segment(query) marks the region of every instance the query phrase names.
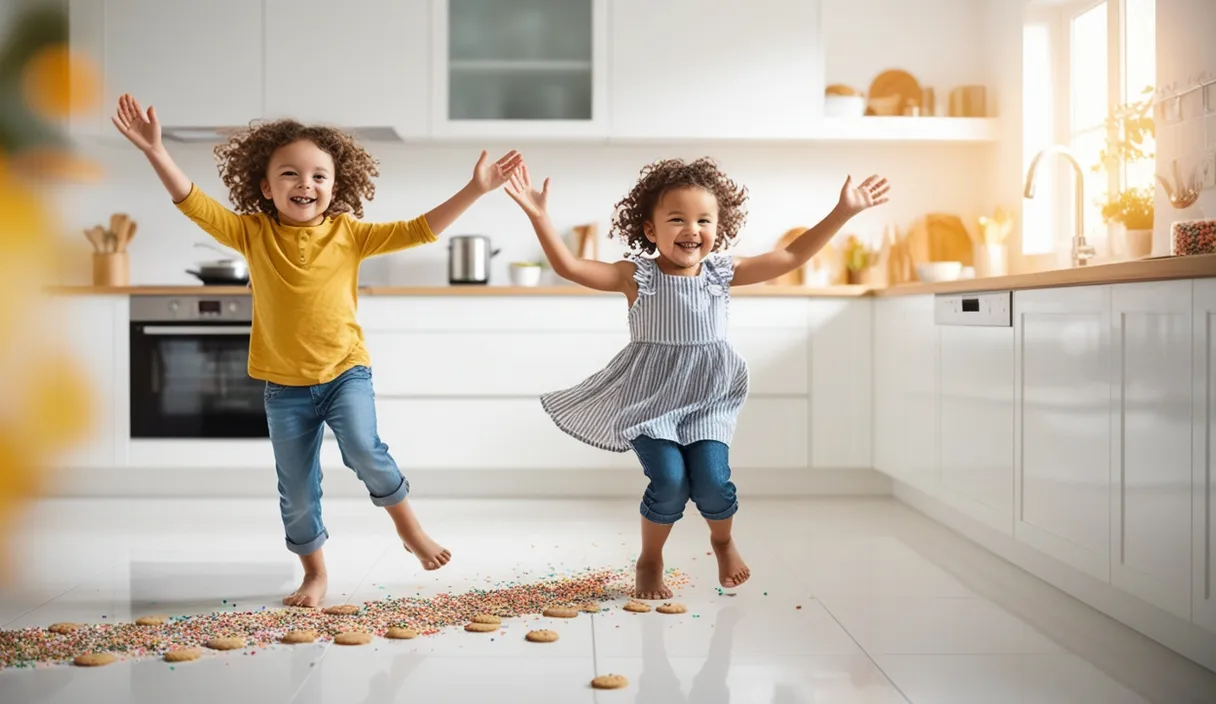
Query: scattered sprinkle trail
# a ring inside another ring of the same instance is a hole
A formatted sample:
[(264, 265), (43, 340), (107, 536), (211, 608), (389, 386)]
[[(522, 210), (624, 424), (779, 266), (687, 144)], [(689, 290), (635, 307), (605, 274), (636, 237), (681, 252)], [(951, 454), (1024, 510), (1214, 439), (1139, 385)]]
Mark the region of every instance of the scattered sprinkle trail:
[[(225, 610), (202, 615), (174, 617), (158, 627), (115, 622), (82, 625), (71, 633), (60, 635), (39, 627), (0, 631), (0, 668), (26, 668), (70, 663), (77, 655), (88, 652), (109, 653), (126, 660), (159, 657), (171, 649), (201, 646), (213, 638), (244, 637), (249, 648), (259, 649), (275, 645), (289, 631), (316, 630), (325, 641), (345, 631), (362, 630), (381, 636), (391, 627), (410, 628), (422, 636), (437, 634), (441, 629), (463, 625), (480, 613), (510, 617), (539, 613), (556, 604), (578, 606), (632, 597), (634, 571), (631, 565), (628, 569), (586, 570), (567, 577), (554, 576), (535, 583), (505, 582), (500, 588), (474, 589), (457, 595), (441, 594), (431, 598), (416, 596), (367, 602), (358, 614), (347, 616), (326, 615), (320, 609), (280, 608), (241, 612)], [(688, 576), (670, 568), (665, 576), (669, 587), (681, 587), (689, 582)]]

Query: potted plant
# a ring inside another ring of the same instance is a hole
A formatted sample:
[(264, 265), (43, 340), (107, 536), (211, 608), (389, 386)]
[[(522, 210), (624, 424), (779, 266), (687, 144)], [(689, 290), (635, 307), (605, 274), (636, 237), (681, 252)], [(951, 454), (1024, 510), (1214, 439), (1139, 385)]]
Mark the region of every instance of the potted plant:
[(878, 254), (875, 250), (865, 245), (854, 235), (849, 235), (845, 243), (844, 252), (845, 264), (848, 274), (848, 284), (854, 285), (870, 283), (872, 268), (877, 262)]
[[(1146, 151), (1145, 138), (1155, 136), (1155, 127), (1152, 113), (1153, 89), (1150, 85), (1143, 91), (1141, 99), (1118, 106), (1111, 111), (1106, 120), (1107, 133), (1106, 144), (1100, 153), (1098, 162), (1092, 167), (1095, 172), (1105, 170), (1109, 173), (1136, 162), (1154, 159), (1154, 154)], [(1108, 224), (1117, 223), (1124, 227), (1127, 254), (1134, 258), (1142, 258), (1151, 254), (1154, 213), (1154, 191), (1151, 182), (1147, 184), (1129, 184), (1118, 192), (1108, 193), (1100, 203), (1103, 221)]]
[(1125, 229), (1127, 253), (1134, 258), (1141, 258), (1151, 254), (1154, 217), (1154, 194), (1151, 188), (1130, 187), (1109, 198), (1102, 205), (1102, 217), (1106, 223), (1115, 222), (1122, 224)]

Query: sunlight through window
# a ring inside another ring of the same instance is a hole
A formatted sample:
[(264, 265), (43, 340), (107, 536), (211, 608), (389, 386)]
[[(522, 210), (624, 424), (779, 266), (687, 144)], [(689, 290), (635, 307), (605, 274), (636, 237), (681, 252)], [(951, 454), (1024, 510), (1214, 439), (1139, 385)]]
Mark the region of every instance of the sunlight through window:
[[(1149, 158), (1113, 169), (1095, 169), (1111, 135), (1107, 119), (1118, 106), (1146, 99), (1156, 81), (1156, 0), (1055, 0), (1030, 4), (1023, 30), (1023, 176), (1035, 154), (1053, 143), (1067, 144), (1084, 169), (1085, 191), (1084, 203), (1085, 237), (1103, 253), (1115, 241), (1110, 238), (1111, 228), (1102, 220), (1102, 204), (1109, 194), (1116, 194), (1130, 187), (1153, 189), (1156, 144), (1150, 134), (1140, 148)], [(1069, 246), (1073, 231), (1073, 173), (1057, 159), (1044, 165), (1037, 175), (1036, 198), (1022, 201), (1022, 253), (1037, 256), (1062, 251)]]
[[(1023, 35), (1023, 174), (1027, 171), (1035, 155), (1042, 147), (1055, 142), (1053, 119), (1054, 112), (1052, 54), (1049, 24), (1026, 24)], [(1027, 254), (1043, 254), (1052, 252), (1057, 187), (1054, 169), (1044, 169), (1037, 175), (1036, 198), (1022, 201), (1023, 252)]]

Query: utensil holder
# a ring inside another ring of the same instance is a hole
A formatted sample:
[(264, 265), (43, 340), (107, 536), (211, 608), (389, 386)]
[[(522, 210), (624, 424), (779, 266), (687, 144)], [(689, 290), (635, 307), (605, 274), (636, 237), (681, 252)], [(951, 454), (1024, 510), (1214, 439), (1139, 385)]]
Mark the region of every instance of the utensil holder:
[(129, 285), (129, 262), (128, 253), (124, 252), (115, 253), (93, 253), (93, 286), (120, 287)]
[(1008, 270), (1007, 259), (1007, 246), (1003, 244), (980, 244), (975, 248), (974, 257), (974, 269), (976, 278), (985, 278), (1006, 275)]
[(874, 281), (874, 267), (867, 267), (860, 270), (848, 270), (847, 275), (847, 285), (873, 285)]

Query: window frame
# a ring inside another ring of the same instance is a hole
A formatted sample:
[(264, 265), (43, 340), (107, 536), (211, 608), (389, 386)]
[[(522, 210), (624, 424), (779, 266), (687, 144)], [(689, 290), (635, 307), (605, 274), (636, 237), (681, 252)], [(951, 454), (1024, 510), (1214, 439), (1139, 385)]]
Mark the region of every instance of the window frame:
[[(1074, 99), (1072, 77), (1073, 37), (1072, 26), (1075, 18), (1103, 4), (1107, 6), (1107, 49), (1106, 66), (1107, 96), (1106, 115), (1118, 106), (1140, 97), (1141, 86), (1129, 91), (1127, 84), (1127, 40), (1125, 28), (1128, 0), (1066, 0), (1049, 5), (1031, 5), (1026, 8), (1023, 25), (1046, 25), (1048, 29), (1051, 72), (1053, 83), (1051, 90), (1052, 114), (1051, 119), (1053, 143), (1066, 145), (1071, 149), (1076, 138), (1104, 128), (1107, 139), (1118, 138), (1117, 128), (1107, 125), (1073, 126), (1072, 121)], [(1023, 256), (1037, 256), (1069, 251), (1074, 230), (1072, 207), (1056, 207), (1051, 220), (1054, 230), (1050, 249), (1045, 249), (1048, 243), (1041, 239), (1028, 240), (1023, 232), (1022, 252)], [(1056, 204), (1072, 204), (1075, 197), (1072, 192), (1075, 177), (1070, 167), (1058, 160), (1053, 164), (1044, 164), (1052, 173), (1052, 194)], [(1100, 252), (1109, 252), (1114, 241), (1113, 232), (1118, 226), (1105, 224), (1098, 218), (1086, 217), (1085, 237)], [(1127, 168), (1106, 171), (1106, 193), (1120, 192), (1127, 182)], [(1084, 196), (1087, 207), (1106, 194), (1087, 191)], [(1082, 162), (1081, 167), (1088, 173), (1093, 165)], [(1050, 145), (1033, 145), (1036, 150)]]

